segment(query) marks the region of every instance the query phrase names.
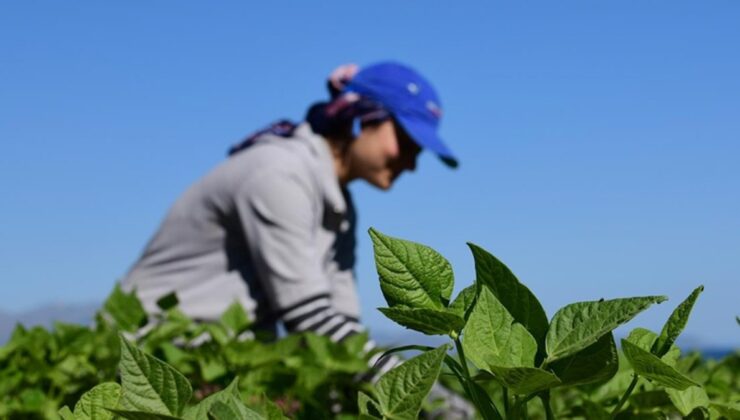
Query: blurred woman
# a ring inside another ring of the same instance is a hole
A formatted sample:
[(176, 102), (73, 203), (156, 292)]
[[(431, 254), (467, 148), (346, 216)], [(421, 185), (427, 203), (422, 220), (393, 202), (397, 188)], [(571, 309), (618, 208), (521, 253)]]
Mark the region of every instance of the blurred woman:
[[(280, 321), (289, 332), (312, 331), (338, 341), (364, 330), (359, 320), (360, 310), (353, 270), (355, 263), (355, 211), (347, 185), (360, 179), (387, 191), (404, 171), (414, 171), (418, 154), (429, 149), (451, 167), (458, 165), (454, 156), (436, 133), (442, 113), (438, 96), (430, 83), (410, 67), (394, 62), (382, 62), (359, 69), (354, 65), (341, 66), (329, 78), (330, 101), (312, 104), (303, 122), (278, 121), (231, 148), (229, 158), (191, 186), (176, 201), (141, 256), (122, 281), (124, 290), (135, 290), (149, 314), (158, 313), (157, 300), (175, 291), (181, 311), (197, 320), (215, 320), (236, 300), (247, 310), (256, 328), (274, 331)], [(391, 358), (378, 363), (381, 374), (396, 362)]]

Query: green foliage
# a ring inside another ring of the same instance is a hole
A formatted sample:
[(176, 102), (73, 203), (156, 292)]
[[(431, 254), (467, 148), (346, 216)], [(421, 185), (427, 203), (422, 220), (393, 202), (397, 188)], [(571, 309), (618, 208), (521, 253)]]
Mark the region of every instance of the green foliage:
[(65, 420), (104, 420), (118, 418), (137, 420), (199, 420), (214, 419), (281, 420), (286, 418), (280, 409), (273, 403), (263, 398), (263, 403), (250, 398), (251, 406), (246, 405), (244, 395), (239, 389), (239, 382), (236, 377), (226, 388), (216, 392), (196, 403), (188, 405), (192, 392), (191, 385), (174, 367), (144, 352), (131, 342), (120, 336), (121, 358), (119, 364), (121, 375), (121, 385), (114, 383), (103, 383), (84, 393), (77, 403), (73, 413), (66, 405), (57, 413)]
[[(535, 339), (542, 350), (539, 356), (544, 356), (544, 344), (549, 325), (547, 317), (540, 303), (533, 293), (515, 277), (508, 267), (491, 254), (474, 244), (468, 243), (474, 257), (477, 283), (486, 285), (511, 315), (515, 321), (524, 326)], [(541, 358), (537, 362), (541, 362)]]
[[(361, 351), (368, 337), (360, 333), (339, 344), (312, 334), (293, 335), (276, 341), (271, 337), (262, 337), (261, 331), (250, 331), (251, 324), (245, 311), (236, 304), (230, 306), (218, 322), (195, 323), (180, 311), (173, 296), (160, 300), (160, 307), (166, 308), (153, 325), (141, 330), (136, 346), (125, 346), (122, 354), (119, 332), (132, 330), (147, 319), (139, 316), (141, 305), (133, 293), (126, 293), (116, 288), (103, 306), (92, 327), (57, 323), (51, 331), (38, 327), (27, 329), (19, 326), (5, 345), (0, 348), (0, 418), (87, 418), (82, 414), (102, 404), (84, 405), (83, 393), (94, 388), (85, 398), (98, 398), (100, 391), (95, 385), (117, 380), (119, 361), (122, 355), (126, 366), (120, 371), (124, 389), (119, 418), (174, 417), (188, 415), (181, 408), (187, 400), (188, 386), (192, 386), (191, 405), (224, 388), (239, 376), (239, 392), (246, 401), (263, 401), (253, 408), (270, 419), (267, 412), (281, 409), (294, 418), (322, 418), (341, 414), (356, 415), (356, 393), (364, 386), (354, 378), (367, 370), (369, 356)], [(180, 373), (165, 369), (157, 359), (165, 362)], [(68, 408), (63, 414), (58, 410), (64, 406), (75, 407), (74, 412)], [(125, 386), (132, 378), (139, 378), (133, 386)], [(157, 407), (144, 415), (141, 410)], [(274, 399), (280, 408), (269, 404)]]
[(452, 269), (448, 261), (435, 251), (428, 247), (415, 243), (388, 237), (371, 228), (370, 233), (374, 245), (376, 266), (381, 280), (381, 288), (386, 300), (391, 307), (400, 306), (412, 308), (421, 308), (443, 310), (449, 301), (454, 281)]
[[(692, 309), (704, 287), (698, 287), (672, 313), (659, 335), (644, 329), (636, 329), (622, 342), (623, 356), (619, 355), (612, 331), (652, 305), (667, 300), (661, 295), (573, 303), (560, 308), (549, 323), (537, 297), (498, 259), (477, 245), (469, 244), (475, 260), (476, 282), (462, 290), (452, 304), (448, 303), (453, 281), (450, 266), (446, 259), (427, 246), (387, 236), (371, 228), (381, 288), (390, 307), (380, 309), (387, 317), (403, 326), (428, 334), (448, 334), (457, 351), (457, 358), (447, 354), (444, 363), (483, 419), (556, 418), (584, 417), (591, 419), (630, 418), (663, 418), (674, 415), (696, 418), (733, 418), (739, 397), (737, 379), (740, 372), (737, 353), (716, 365), (691, 356), (682, 359), (675, 342), (688, 321)], [(359, 403), (361, 418), (395, 418), (383, 401), (360, 393)], [(414, 382), (397, 379), (383, 388), (384, 399)], [(536, 396), (542, 401), (541, 405), (528, 403)], [(408, 418), (415, 410), (396, 418)], [(400, 349), (420, 348), (412, 345)]]
[(452, 303), (450, 304), (449, 309), (451, 312), (467, 321), (474, 306), (477, 295), (476, 285), (471, 285), (462, 290)]
[(392, 369), (380, 378), (374, 389), (378, 403), (374, 406), (378, 407), (383, 418), (392, 419), (414, 419), (418, 417), (424, 399), (431, 389), (439, 374), (447, 349), (447, 345), (442, 345), (437, 349), (425, 352), (407, 361)]
[(574, 386), (602, 382), (608, 380), (616, 374), (619, 366), (617, 349), (612, 332), (602, 336), (597, 342), (570, 356), (561, 359), (551, 364), (550, 368), (560, 380), (563, 385)]
[(236, 398), (241, 398), (238, 388), (238, 380), (236, 377), (228, 386), (228, 387), (221, 391), (211, 395), (202, 400), (201, 402), (194, 406), (188, 407), (185, 411), (183, 417), (186, 420), (194, 420), (206, 417), (214, 404), (220, 402), (228, 404), (231, 399)]
[(698, 385), (692, 380), (682, 374), (653, 354), (643, 349), (627, 340), (622, 340), (622, 348), (626, 357), (629, 361), (636, 373), (647, 378), (655, 381), (664, 386), (681, 390), (693, 385)]
[(121, 335), (121, 358), (119, 366), (123, 389), (121, 403), (123, 409), (134, 411), (144, 411), (157, 414), (179, 416), (192, 395), (192, 389), (186, 378), (166, 363), (140, 350), (133, 344), (127, 341)]
[(690, 386), (684, 390), (670, 389), (665, 389), (671, 401), (676, 408), (682, 415), (687, 416), (696, 409), (701, 408), (708, 407), (710, 402), (709, 398), (705, 390), (700, 386)]
[(664, 326), (659, 337), (655, 342), (651, 351), (656, 356), (661, 357), (667, 353), (684, 328), (687, 322), (692, 309), (700, 293), (704, 290), (704, 286), (699, 286), (675, 309)]
[(466, 349), (466, 355), (478, 368), (490, 370), (492, 366), (505, 367), (533, 367), (535, 355), (537, 351), (537, 344), (535, 340), (522, 324), (514, 322), (514, 319), (488, 288), (483, 288), (478, 297), (467, 324), (462, 342)]
[(667, 298), (660, 296), (650, 296), (574, 303), (566, 306), (558, 311), (552, 319), (546, 340), (547, 356), (547, 363), (572, 355), (585, 348), (597, 342), (601, 337), (632, 318), (640, 312), (646, 309), (652, 304), (663, 302)]
[(223, 326), (227, 327), (232, 335), (237, 336), (246, 330), (251, 325), (247, 314), (242, 306), (236, 301), (229, 306), (229, 307), (224, 313), (221, 318), (221, 322)]
[[(117, 407), (121, 396), (121, 387), (118, 383), (107, 382), (96, 386), (82, 396), (75, 406), (73, 417), (76, 420), (109, 420), (113, 418), (113, 414), (104, 407)], [(66, 416), (70, 415), (68, 407), (64, 412)]]
[(123, 292), (117, 283), (112, 293), (103, 305), (103, 314), (109, 316), (122, 331), (136, 331), (146, 323), (147, 315), (141, 303), (133, 293), (128, 293)]
[(530, 367), (507, 367), (491, 366), (490, 369), (500, 383), (514, 393), (524, 395), (531, 394), (552, 388), (561, 384), (561, 380), (556, 375), (549, 371), (543, 369)]
[(476, 280), (452, 299), (454, 280), (451, 265), (445, 258), (427, 246), (387, 236), (371, 229), (380, 284), (389, 307), (379, 310), (402, 326), (427, 334), (448, 336), (451, 342), (435, 349), (413, 345), (396, 348), (423, 352), (387, 372), (373, 385), (356, 381), (366, 373), (369, 354), (362, 354), (368, 336), (359, 333), (338, 344), (315, 334), (292, 335), (279, 340), (255, 329), (243, 308), (236, 302), (215, 322), (195, 323), (178, 310), (174, 293), (159, 300), (161, 314), (149, 319), (135, 295), (116, 287), (90, 327), (57, 323), (53, 329), (17, 327), (7, 344), (0, 348), (0, 418), (61, 418), (65, 420), (110, 419), (249, 419), (318, 418), (415, 419), (422, 410), (434, 410), (426, 399), (436, 380), (462, 391), (484, 419), (586, 418), (591, 419), (653, 418), (732, 419), (740, 417), (740, 351), (718, 361), (704, 360), (697, 353), (682, 354), (676, 343), (703, 288), (696, 288), (672, 313), (659, 334), (636, 327), (622, 343), (622, 353), (617, 350), (613, 330), (665, 297), (651, 296), (573, 303), (557, 311), (550, 322), (535, 295), (497, 258), (476, 245), (469, 244), (475, 260)]
[(433, 309), (421, 308), (394, 307), (392, 308), (378, 308), (386, 317), (403, 326), (429, 335), (447, 335), (461, 330), (465, 323), (464, 318), (453, 312)]

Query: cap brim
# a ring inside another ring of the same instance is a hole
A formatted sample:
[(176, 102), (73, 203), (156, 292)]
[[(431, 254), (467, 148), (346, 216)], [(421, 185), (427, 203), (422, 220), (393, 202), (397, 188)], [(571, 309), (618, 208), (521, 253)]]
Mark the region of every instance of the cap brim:
[(398, 122), (412, 139), (420, 146), (424, 149), (429, 150), (436, 154), (447, 167), (455, 168), (459, 166), (459, 162), (448, 147), (443, 142), (437, 134), (436, 129), (427, 122), (416, 118), (400, 115), (393, 115)]

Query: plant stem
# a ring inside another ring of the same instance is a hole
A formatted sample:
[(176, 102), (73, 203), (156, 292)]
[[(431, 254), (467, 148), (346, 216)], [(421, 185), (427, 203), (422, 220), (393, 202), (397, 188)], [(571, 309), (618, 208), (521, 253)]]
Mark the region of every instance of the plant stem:
[(458, 337), (454, 340), (455, 344), (458, 355), (460, 359), (460, 363), (463, 369), (464, 375), (465, 375), (467, 379), (471, 379), (471, 377), (464, 352), (461, 342)]
[[(478, 408), (479, 412), (485, 403), (478, 398), (476, 389), (469, 371), (463, 347), (458, 336), (454, 340), (456, 348), (465, 379), (472, 384), (469, 388), (466, 383), (462, 385), (468, 390), (469, 395), (473, 401), (474, 405)], [(495, 404), (491, 402), (492, 407), (491, 407), (496, 417), (500, 419), (501, 417)]]
[(613, 410), (611, 414), (611, 418), (614, 419), (618, 413), (621, 408), (627, 400), (639, 381), (639, 375), (635, 374), (629, 386), (615, 408)]
[(509, 411), (509, 401), (508, 388), (504, 387), (502, 387), (503, 389), (503, 396), (504, 412), (508, 413)]
[(520, 402), (519, 397), (515, 395), (512, 402), (511, 406), (506, 412), (507, 419), (514, 420), (518, 420), (519, 418), (519, 412)]
[(538, 394), (533, 393), (521, 398), (515, 396), (512, 406), (510, 411), (507, 411), (508, 415), (510, 419), (523, 419), (527, 417), (527, 403)]
[(549, 390), (543, 392), (539, 394), (539, 396), (543, 404), (545, 411), (547, 420), (553, 420), (556, 418), (555, 417), (552, 410), (550, 398), (550, 394)]

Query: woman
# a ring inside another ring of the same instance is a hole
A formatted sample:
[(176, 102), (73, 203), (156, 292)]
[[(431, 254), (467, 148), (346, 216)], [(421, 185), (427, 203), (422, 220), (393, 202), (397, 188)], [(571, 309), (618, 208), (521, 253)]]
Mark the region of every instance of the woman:
[[(359, 70), (353, 65), (340, 67), (329, 78), (330, 101), (312, 105), (304, 122), (299, 124), (281, 121), (251, 136), (230, 150), (229, 158), (189, 188), (175, 203), (138, 261), (123, 280), (124, 289), (135, 290), (148, 312), (156, 314), (158, 299), (175, 291), (180, 309), (194, 319), (216, 320), (235, 299), (247, 310), (258, 328), (275, 330), (277, 322), (282, 322), (288, 332), (313, 331), (339, 341), (364, 329), (359, 322), (360, 309), (354, 280), (355, 212), (347, 185), (360, 178), (381, 189), (389, 189), (401, 173), (414, 170), (419, 152), (428, 148), (450, 166), (457, 166), (457, 160), (436, 134), (441, 114), (439, 100), (431, 84), (411, 68), (398, 63), (382, 62)], [(380, 363), (381, 373), (396, 363), (390, 358)]]
[(298, 124), (281, 121), (251, 136), (230, 150), (228, 159), (190, 187), (175, 203), (139, 259), (122, 281), (124, 289), (135, 290), (149, 313), (156, 313), (158, 299), (172, 292), (177, 294), (180, 309), (194, 319), (215, 320), (235, 300), (242, 304), (259, 326), (273, 330), (277, 322), (282, 321), (289, 332), (312, 330), (339, 340), (362, 329), (357, 320), (360, 313), (354, 278), (355, 213), (347, 186), (359, 178), (381, 189), (388, 189), (403, 171), (414, 171), (418, 153), (423, 149), (431, 150), (450, 166), (457, 166), (456, 159), (436, 134), (441, 112), (439, 100), (431, 84), (410, 67), (392, 62), (382, 62), (360, 70), (354, 65), (341, 66), (329, 78), (330, 101), (313, 105), (308, 111), (305, 122)]

